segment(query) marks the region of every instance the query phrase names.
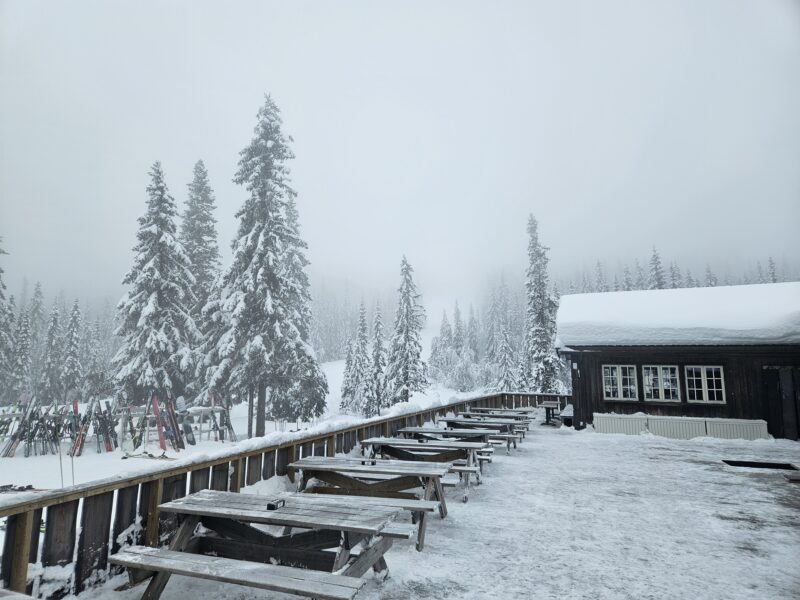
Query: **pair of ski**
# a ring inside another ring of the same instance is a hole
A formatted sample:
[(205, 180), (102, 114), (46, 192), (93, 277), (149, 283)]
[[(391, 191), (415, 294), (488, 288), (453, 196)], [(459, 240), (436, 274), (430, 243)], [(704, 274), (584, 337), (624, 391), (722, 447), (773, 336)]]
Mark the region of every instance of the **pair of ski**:
[(13, 457), (21, 441), (27, 436), (30, 425), (30, 420), (35, 408), (39, 406), (35, 398), (31, 398), (20, 420), (18, 428), (13, 433), (7, 442), (2, 452), (2, 457)]
[(171, 400), (167, 399), (163, 408), (159, 405), (157, 393), (153, 392), (151, 398), (152, 409), (155, 417), (159, 443), (162, 451), (166, 451), (166, 444), (168, 440), (176, 452), (185, 449), (182, 432), (186, 435), (188, 441), (191, 445), (195, 445), (195, 439), (190, 425), (184, 422), (183, 427), (179, 423)]

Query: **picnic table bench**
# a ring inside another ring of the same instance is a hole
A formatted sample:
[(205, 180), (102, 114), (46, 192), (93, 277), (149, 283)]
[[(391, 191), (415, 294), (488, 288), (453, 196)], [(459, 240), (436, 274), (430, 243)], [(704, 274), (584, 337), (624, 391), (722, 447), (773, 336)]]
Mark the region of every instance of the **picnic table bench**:
[(398, 430), (397, 433), (407, 438), (428, 437), (429, 439), (438, 438), (450, 438), (488, 442), (489, 436), (496, 432), (496, 429), (465, 428), (451, 428), (427, 427), (406, 427)]
[[(411, 532), (393, 526), (392, 522), (398, 511), (395, 507), (372, 504), (351, 505), (321, 496), (313, 499), (300, 494), (282, 494), (264, 496), (207, 490), (159, 505), (160, 511), (182, 515), (183, 519), (168, 548), (136, 546), (126, 547), (110, 557), (111, 562), (131, 569), (155, 572), (141, 600), (155, 600), (159, 598), (172, 573), (317, 598), (346, 599), (353, 598), (363, 584), (359, 578), (371, 568), (379, 574), (389, 574), (383, 555), (397, 538), (409, 539)], [(255, 527), (253, 523), (282, 527), (279, 536)], [(195, 532), (198, 524), (214, 534)]]
[(463, 411), (457, 414), (462, 417), (469, 418), (512, 420), (516, 422), (518, 426), (527, 429), (529, 425), (533, 420), (530, 415), (514, 413), (479, 413), (467, 411)]
[(31, 597), (23, 594), (6, 589), (0, 588), (0, 599), (19, 600), (31, 600)]
[[(437, 500), (440, 517), (444, 518), (448, 513), (442, 483), (442, 479), (454, 465), (450, 462), (410, 461), (340, 457), (328, 457), (309, 456), (292, 463), (288, 466), (303, 472), (298, 488), (303, 491), (312, 477), (328, 485), (313, 489), (317, 493), (337, 495), (351, 495), (412, 500), (421, 499), (426, 501)], [(424, 545), (427, 519), (424, 512), (418, 512), (417, 548), (421, 549)], [(424, 488), (421, 498), (418, 494), (411, 491), (421, 487)]]

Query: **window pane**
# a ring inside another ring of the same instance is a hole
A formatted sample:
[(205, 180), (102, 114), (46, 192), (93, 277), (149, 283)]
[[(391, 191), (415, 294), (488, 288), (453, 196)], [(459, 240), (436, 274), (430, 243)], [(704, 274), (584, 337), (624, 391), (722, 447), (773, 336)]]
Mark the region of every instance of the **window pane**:
[(702, 370), (698, 367), (687, 367), (686, 370), (687, 394), (688, 400), (696, 401), (700, 401), (704, 400), (703, 396), (702, 375)]
[(719, 402), (724, 401), (722, 375), (722, 369), (718, 367), (706, 367), (705, 370), (709, 401), (714, 401)]
[(643, 378), (644, 396), (646, 400), (656, 400), (660, 398), (658, 367), (643, 367)]
[(662, 367), (662, 380), (664, 396), (664, 400), (679, 400), (678, 376), (677, 367)]
[(635, 368), (631, 366), (621, 366), (621, 377), (622, 397), (626, 399), (633, 399), (637, 398)]
[(603, 366), (604, 394), (605, 398), (619, 398), (619, 392), (617, 380), (617, 366)]

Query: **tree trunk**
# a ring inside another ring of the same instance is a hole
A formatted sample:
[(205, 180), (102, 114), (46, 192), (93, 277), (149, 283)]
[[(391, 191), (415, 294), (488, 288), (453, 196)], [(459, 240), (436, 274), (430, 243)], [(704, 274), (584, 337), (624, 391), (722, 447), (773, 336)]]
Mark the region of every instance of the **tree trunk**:
[(247, 392), (248, 412), (248, 439), (253, 437), (253, 395), (252, 388), (249, 388)]
[(256, 429), (255, 433), (256, 437), (261, 437), (265, 435), (266, 404), (267, 392), (267, 387), (263, 384), (259, 384), (258, 389), (257, 407), (256, 416)]

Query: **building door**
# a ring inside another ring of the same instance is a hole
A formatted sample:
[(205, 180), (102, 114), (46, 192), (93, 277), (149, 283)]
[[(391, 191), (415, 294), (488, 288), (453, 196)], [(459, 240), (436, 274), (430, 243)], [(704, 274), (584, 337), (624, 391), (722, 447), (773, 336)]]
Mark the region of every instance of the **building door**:
[(766, 367), (763, 372), (764, 397), (767, 403), (768, 421), (768, 429), (770, 434), (777, 438), (785, 438), (797, 440), (800, 432), (800, 368), (786, 367)]

